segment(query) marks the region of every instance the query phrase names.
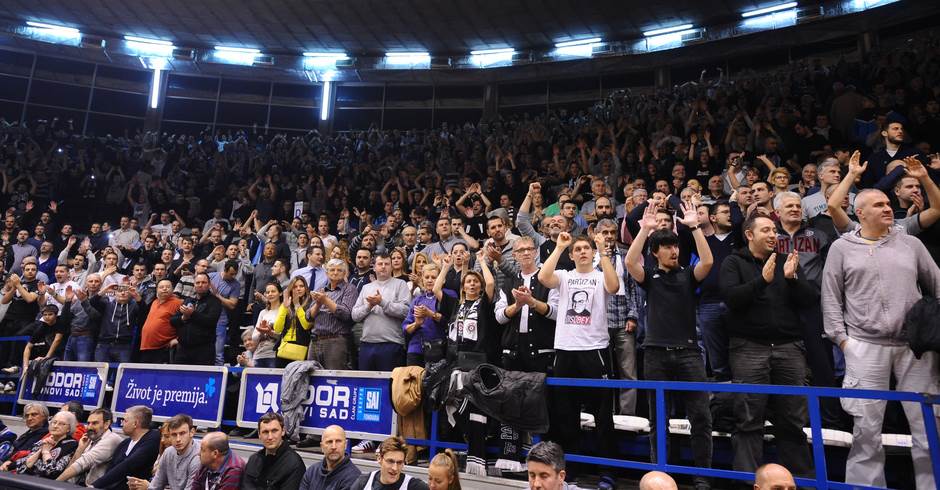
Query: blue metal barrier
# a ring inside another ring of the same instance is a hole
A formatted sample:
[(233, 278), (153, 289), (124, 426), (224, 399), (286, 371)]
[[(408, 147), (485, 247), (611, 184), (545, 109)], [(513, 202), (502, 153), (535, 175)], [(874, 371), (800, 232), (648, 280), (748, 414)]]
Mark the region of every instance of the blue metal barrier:
[[(650, 463), (574, 454), (566, 454), (567, 461), (643, 471), (661, 471), (669, 473), (739, 480), (753, 480), (753, 473), (737, 471), (694, 467), (667, 463), (666, 442), (668, 428), (665, 398), (666, 391), (699, 391), (801, 396), (807, 396), (812, 438), (812, 449), (815, 468), (815, 479), (805, 478), (796, 478), (796, 483), (801, 486), (823, 489), (857, 489), (866, 487), (829, 481), (822, 432), (819, 397), (876, 399), (881, 400), (920, 403), (924, 415), (925, 427), (935, 479), (940, 483), (940, 441), (932, 405), (940, 404), (940, 394), (923, 394), (907, 392), (797, 386), (736, 384), (720, 383), (641, 381), (564, 378), (547, 378), (546, 385), (564, 387), (620, 389), (641, 389), (655, 392), (656, 406), (656, 423), (657, 452), (656, 463)], [(440, 447), (466, 451), (467, 444), (448, 443), (437, 440), (438, 413), (432, 413), (430, 440), (408, 439), (409, 444), (428, 446), (432, 458)]]
[[(907, 392), (797, 386), (734, 384), (723, 383), (642, 381), (563, 378), (546, 378), (547, 386), (604, 389), (640, 389), (654, 392), (656, 403), (656, 423), (657, 453), (655, 463), (573, 454), (566, 454), (566, 460), (573, 462), (644, 471), (658, 470), (669, 473), (738, 480), (753, 480), (753, 473), (709, 468), (701, 468), (667, 463), (666, 437), (669, 430), (666, 415), (665, 392), (670, 391), (696, 391), (798, 396), (807, 396), (815, 471), (815, 478), (796, 478), (797, 485), (821, 489), (856, 489), (865, 487), (829, 481), (822, 430), (819, 397), (875, 399), (880, 400), (919, 403), (922, 410), (932, 466), (935, 479), (940, 483), (940, 441), (933, 405), (940, 404), (940, 394), (924, 394)], [(467, 444), (438, 441), (439, 412), (433, 412), (431, 422), (430, 439), (406, 439), (409, 444), (429, 447), (431, 458), (441, 449), (467, 450)], [(28, 341), (29, 337), (0, 337), (0, 341)], [(227, 368), (230, 374), (239, 373), (244, 369), (236, 366)], [(235, 420), (222, 420), (223, 425), (235, 426)], [(109, 363), (109, 369), (117, 369), (118, 363)], [(16, 402), (12, 413), (16, 414)]]
[[(0, 402), (13, 404), (12, 405), (11, 415), (17, 415), (18, 407), (15, 394), (2, 394), (0, 397)], [(29, 336), (4, 336), (0, 338), (0, 342), (11, 342), (15, 343), (20, 342), (25, 343), (29, 342), (30, 338)], [(6, 383), (4, 382), (12, 381), (18, 385), (22, 373), (14, 375), (8, 375), (4, 373), (0, 373), (0, 382)]]

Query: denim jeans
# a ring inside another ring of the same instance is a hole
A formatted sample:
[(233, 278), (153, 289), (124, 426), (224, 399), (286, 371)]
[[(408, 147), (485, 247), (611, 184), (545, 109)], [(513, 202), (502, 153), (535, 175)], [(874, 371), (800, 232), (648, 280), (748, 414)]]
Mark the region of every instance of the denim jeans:
[(69, 337), (65, 347), (64, 356), (64, 361), (70, 361), (87, 362), (92, 361), (94, 356), (95, 346), (94, 338), (89, 335), (83, 336), (76, 336), (74, 335)]
[(224, 351), (227, 338), (227, 324), (218, 324), (216, 327), (216, 333), (214, 350), (215, 352), (214, 362), (216, 366), (222, 366), (224, 363)]
[(731, 379), (731, 373), (728, 364), (728, 338), (724, 326), (727, 309), (725, 303), (701, 303), (698, 308), (698, 324), (700, 329), (709, 366), (716, 381), (727, 381)]
[[(782, 465), (791, 470), (794, 475), (812, 477), (814, 472), (810, 456), (810, 449), (803, 429), (808, 423), (807, 401), (804, 397), (741, 393), (735, 399), (736, 428), (732, 436), (732, 444), (734, 455), (733, 468), (738, 471), (754, 472), (762, 463), (764, 427), (767, 418), (772, 422), (777, 449)], [(767, 384), (805, 386), (806, 373), (805, 348), (802, 340), (781, 344), (763, 344), (733, 336), (729, 342), (730, 364), (734, 382), (746, 384)], [(764, 417), (769, 409), (770, 416)]]
[[(644, 363), (645, 379), (656, 381), (675, 381), (702, 382), (706, 381), (705, 367), (699, 350), (694, 348), (672, 349), (651, 346), (645, 348)], [(680, 397), (683, 399), (688, 418), (691, 425), (691, 444), (695, 466), (702, 468), (710, 468), (712, 460), (712, 423), (709, 402), (709, 393), (693, 391), (666, 392), (666, 402), (668, 406), (673, 399)], [(651, 426), (650, 442), (651, 446), (651, 461), (656, 462), (657, 440), (655, 435), (656, 427), (656, 400), (651, 392), (649, 399), (649, 418)], [(669, 411), (668, 407), (665, 412), (668, 418)]]
[[(613, 358), (614, 374), (617, 379), (628, 380), (637, 380), (637, 360), (635, 332), (627, 332), (624, 327), (615, 329), (608, 329)], [(621, 415), (634, 415), (636, 410), (637, 390), (633, 389), (621, 389), (616, 407)]]
[(94, 358), (95, 362), (109, 362), (126, 363), (130, 361), (131, 347), (129, 343), (100, 343), (96, 346)]

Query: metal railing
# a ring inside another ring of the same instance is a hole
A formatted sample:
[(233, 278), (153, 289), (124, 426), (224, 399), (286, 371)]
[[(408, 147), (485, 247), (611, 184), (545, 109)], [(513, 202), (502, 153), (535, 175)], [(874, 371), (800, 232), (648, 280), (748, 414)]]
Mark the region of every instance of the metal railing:
[[(572, 462), (645, 471), (660, 471), (675, 474), (738, 480), (753, 480), (755, 474), (747, 472), (671, 464), (667, 463), (667, 452), (666, 439), (669, 426), (667, 422), (665, 392), (670, 391), (697, 391), (802, 396), (807, 397), (810, 423), (812, 451), (815, 469), (815, 478), (795, 478), (797, 485), (821, 489), (852, 489), (867, 488), (858, 485), (829, 481), (820, 413), (820, 397), (855, 398), (919, 403), (921, 406), (935, 480), (940, 483), (940, 441), (933, 405), (940, 404), (940, 394), (923, 394), (906, 392), (796, 386), (687, 382), (642, 381), (563, 378), (549, 378), (545, 381), (548, 386), (582, 388), (611, 389), (637, 389), (655, 392), (656, 410), (656, 429), (657, 451), (655, 463), (573, 454), (566, 454), (566, 460)], [(434, 411), (432, 415), (430, 439), (407, 439), (410, 444), (429, 447), (432, 458), (440, 447), (466, 451), (467, 444), (438, 441), (438, 413)]]

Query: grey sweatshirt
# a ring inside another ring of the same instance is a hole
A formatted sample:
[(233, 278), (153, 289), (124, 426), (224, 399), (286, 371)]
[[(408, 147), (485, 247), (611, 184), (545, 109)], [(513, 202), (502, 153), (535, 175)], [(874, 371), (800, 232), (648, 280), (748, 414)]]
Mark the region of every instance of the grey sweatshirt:
[[(390, 342), (405, 345), (405, 340), (401, 326), (401, 322), (409, 312), (412, 296), (406, 283), (400, 279), (391, 278), (383, 282), (373, 281), (363, 286), (351, 313), (354, 322), (363, 322), (363, 331), (361, 341), (369, 343), (379, 343)], [(365, 298), (374, 294), (377, 289), (381, 293), (382, 299), (381, 303), (371, 307)]]
[(907, 341), (901, 337), (903, 321), (907, 312), (922, 296), (918, 283), (923, 285), (940, 299), (940, 271), (920, 240), (907, 234), (899, 227), (895, 225), (886, 237), (874, 242), (861, 238), (858, 230), (845, 234), (831, 246), (823, 273), (821, 299), (826, 333), (837, 346), (849, 337), (882, 345), (904, 345)]

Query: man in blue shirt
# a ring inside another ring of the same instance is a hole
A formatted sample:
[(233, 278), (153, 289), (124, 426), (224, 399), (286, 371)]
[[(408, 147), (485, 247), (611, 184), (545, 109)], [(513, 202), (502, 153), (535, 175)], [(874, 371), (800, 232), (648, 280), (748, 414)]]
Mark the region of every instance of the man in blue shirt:
[(224, 352), (230, 315), (233, 315), (238, 302), (241, 286), (236, 277), (240, 264), (235, 260), (227, 260), (224, 265), (222, 273), (213, 272), (209, 274), (210, 282), (210, 293), (218, 298), (223, 307), (216, 328), (215, 355), (215, 365), (220, 366), (224, 364)]

